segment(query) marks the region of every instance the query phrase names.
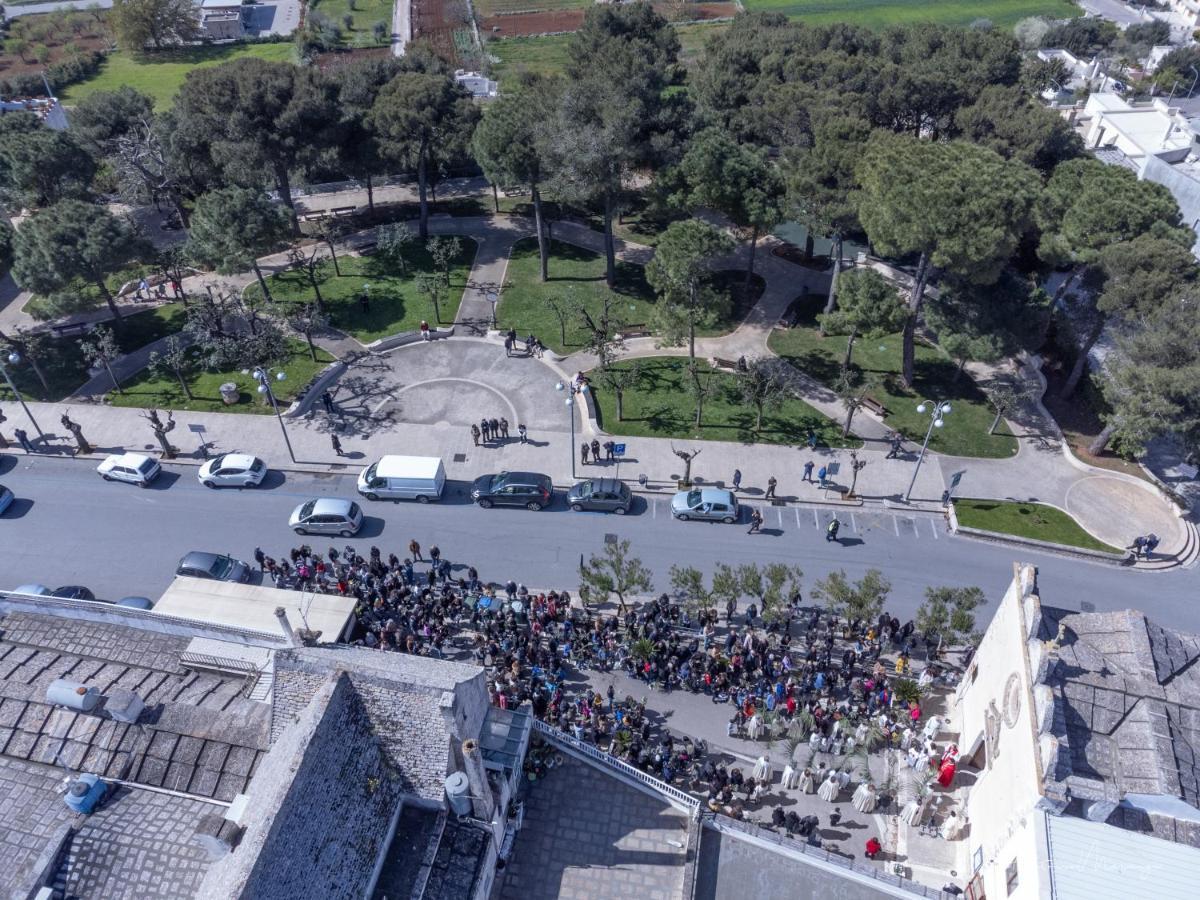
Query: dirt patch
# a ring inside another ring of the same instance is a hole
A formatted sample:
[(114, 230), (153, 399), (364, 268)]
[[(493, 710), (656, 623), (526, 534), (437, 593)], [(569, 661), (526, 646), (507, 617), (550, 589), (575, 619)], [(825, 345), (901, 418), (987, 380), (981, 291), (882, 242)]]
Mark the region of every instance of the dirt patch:
[(481, 29), (484, 33), (498, 38), (567, 32), (573, 32), (579, 28), (584, 18), (584, 10), (558, 10), (531, 12), (486, 17), (481, 24)]
[(478, 54), (474, 46), (467, 0), (412, 0), (411, 13), (414, 42), (418, 41), (427, 44), (437, 54), (452, 64), (468, 68), (478, 68)]
[(657, 11), (669, 20), (674, 16), (680, 21), (706, 21), (722, 18), (730, 18), (737, 14), (737, 6), (733, 3), (687, 3), (682, 5), (668, 4), (655, 4)]
[[(49, 37), (42, 42), (29, 41), (23, 56), (13, 52), (0, 53), (0, 78), (42, 72), (49, 66), (62, 61), (71, 54), (73, 48), (80, 52), (101, 51), (107, 49), (108, 41), (101, 36), (68, 34)], [(49, 53), (44, 62), (39, 61), (35, 55), (39, 46), (47, 47)], [(41, 20), (45, 16), (29, 16), (28, 20)]]

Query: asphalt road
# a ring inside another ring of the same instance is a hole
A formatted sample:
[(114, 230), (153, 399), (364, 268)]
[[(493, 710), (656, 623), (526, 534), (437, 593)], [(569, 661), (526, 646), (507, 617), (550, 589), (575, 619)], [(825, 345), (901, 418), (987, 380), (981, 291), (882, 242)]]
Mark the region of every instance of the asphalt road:
[[(668, 589), (667, 571), (672, 564), (691, 565), (709, 572), (714, 562), (782, 561), (802, 566), (806, 597), (815, 579), (842, 567), (853, 577), (878, 566), (894, 584), (888, 609), (901, 618), (912, 615), (927, 585), (977, 585), (985, 589), (992, 609), (1011, 578), (1011, 564), (1019, 558), (1039, 565), (1043, 602), (1072, 609), (1089, 602), (1098, 610), (1140, 607), (1165, 626), (1200, 631), (1200, 615), (1194, 611), (1195, 572), (1142, 573), (972, 541), (947, 534), (940, 519), (857, 511), (844, 524), (840, 545), (824, 541), (824, 526), (831, 512), (812, 507), (767, 509), (763, 534), (747, 535), (745, 526), (672, 521), (667, 510), (668, 496), (641, 500), (629, 516), (570, 512), (559, 496), (553, 508), (536, 513), (521, 509), (482, 510), (465, 501), (465, 485), (452, 482), (450, 496), (439, 504), (363, 502), (367, 517), (363, 532), (352, 543), (402, 555), (414, 536), (425, 548), (436, 543), (452, 563), (474, 564), (484, 579), (522, 581), (532, 588), (577, 588), (575, 574), (581, 555), (600, 551), (608, 534), (631, 539), (634, 551), (654, 572), (656, 589)], [(83, 584), (102, 597), (157, 596), (168, 586), (178, 559), (189, 550), (223, 551), (250, 561), (256, 545), (277, 558), (303, 539), (322, 550), (345, 539), (297, 538), (285, 525), (290, 511), (303, 500), (323, 496), (354, 497), (354, 473), (322, 475), (271, 472), (262, 488), (209, 490), (197, 483), (194, 466), (169, 466), (151, 489), (101, 481), (91, 462), (8, 454), (0, 455), (0, 480), (14, 491), (17, 501), (0, 519), (0, 586), (10, 589), (24, 583)]]

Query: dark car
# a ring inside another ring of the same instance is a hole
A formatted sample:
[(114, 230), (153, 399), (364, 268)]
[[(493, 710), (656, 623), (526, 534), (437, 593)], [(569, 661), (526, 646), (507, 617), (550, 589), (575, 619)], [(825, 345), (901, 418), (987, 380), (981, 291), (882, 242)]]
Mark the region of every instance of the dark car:
[(632, 503), (632, 492), (624, 482), (617, 479), (599, 478), (576, 483), (567, 494), (567, 503), (573, 511), (591, 510), (602, 511), (610, 511), (622, 515), (628, 512)]
[(240, 582), (249, 582), (251, 568), (245, 563), (229, 556), (206, 552), (192, 551), (182, 558), (176, 570), (176, 575), (219, 581)]
[(50, 596), (62, 599), (85, 600), (96, 600), (94, 593), (85, 587), (77, 585), (66, 585), (58, 588), (51, 592)]
[(474, 481), (471, 492), (471, 499), (484, 509), (497, 505), (523, 506), (531, 510), (539, 510), (551, 503), (553, 496), (553, 487), (551, 479), (544, 474), (524, 472), (502, 472), (498, 474), (481, 476)]

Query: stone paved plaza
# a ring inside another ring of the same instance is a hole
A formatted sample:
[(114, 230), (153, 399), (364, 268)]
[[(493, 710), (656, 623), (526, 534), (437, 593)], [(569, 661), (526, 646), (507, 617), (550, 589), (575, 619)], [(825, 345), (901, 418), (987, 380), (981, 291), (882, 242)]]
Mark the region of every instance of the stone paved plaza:
[(634, 897), (638, 900), (675, 900), (682, 890), (687, 839), (687, 819), (672, 807), (630, 787), (580, 761), (564, 755), (565, 762), (532, 787), (527, 799), (525, 821), (498, 895), (501, 900), (602, 900)]

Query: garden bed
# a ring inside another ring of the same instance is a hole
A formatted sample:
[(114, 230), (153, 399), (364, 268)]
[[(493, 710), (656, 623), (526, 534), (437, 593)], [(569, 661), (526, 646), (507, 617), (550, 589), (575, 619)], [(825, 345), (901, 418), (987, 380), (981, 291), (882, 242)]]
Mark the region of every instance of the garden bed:
[(1087, 532), (1068, 514), (1056, 508), (1043, 504), (993, 500), (955, 499), (955, 513), (960, 526), (1093, 551), (1118, 554), (1122, 551), (1095, 538)]

